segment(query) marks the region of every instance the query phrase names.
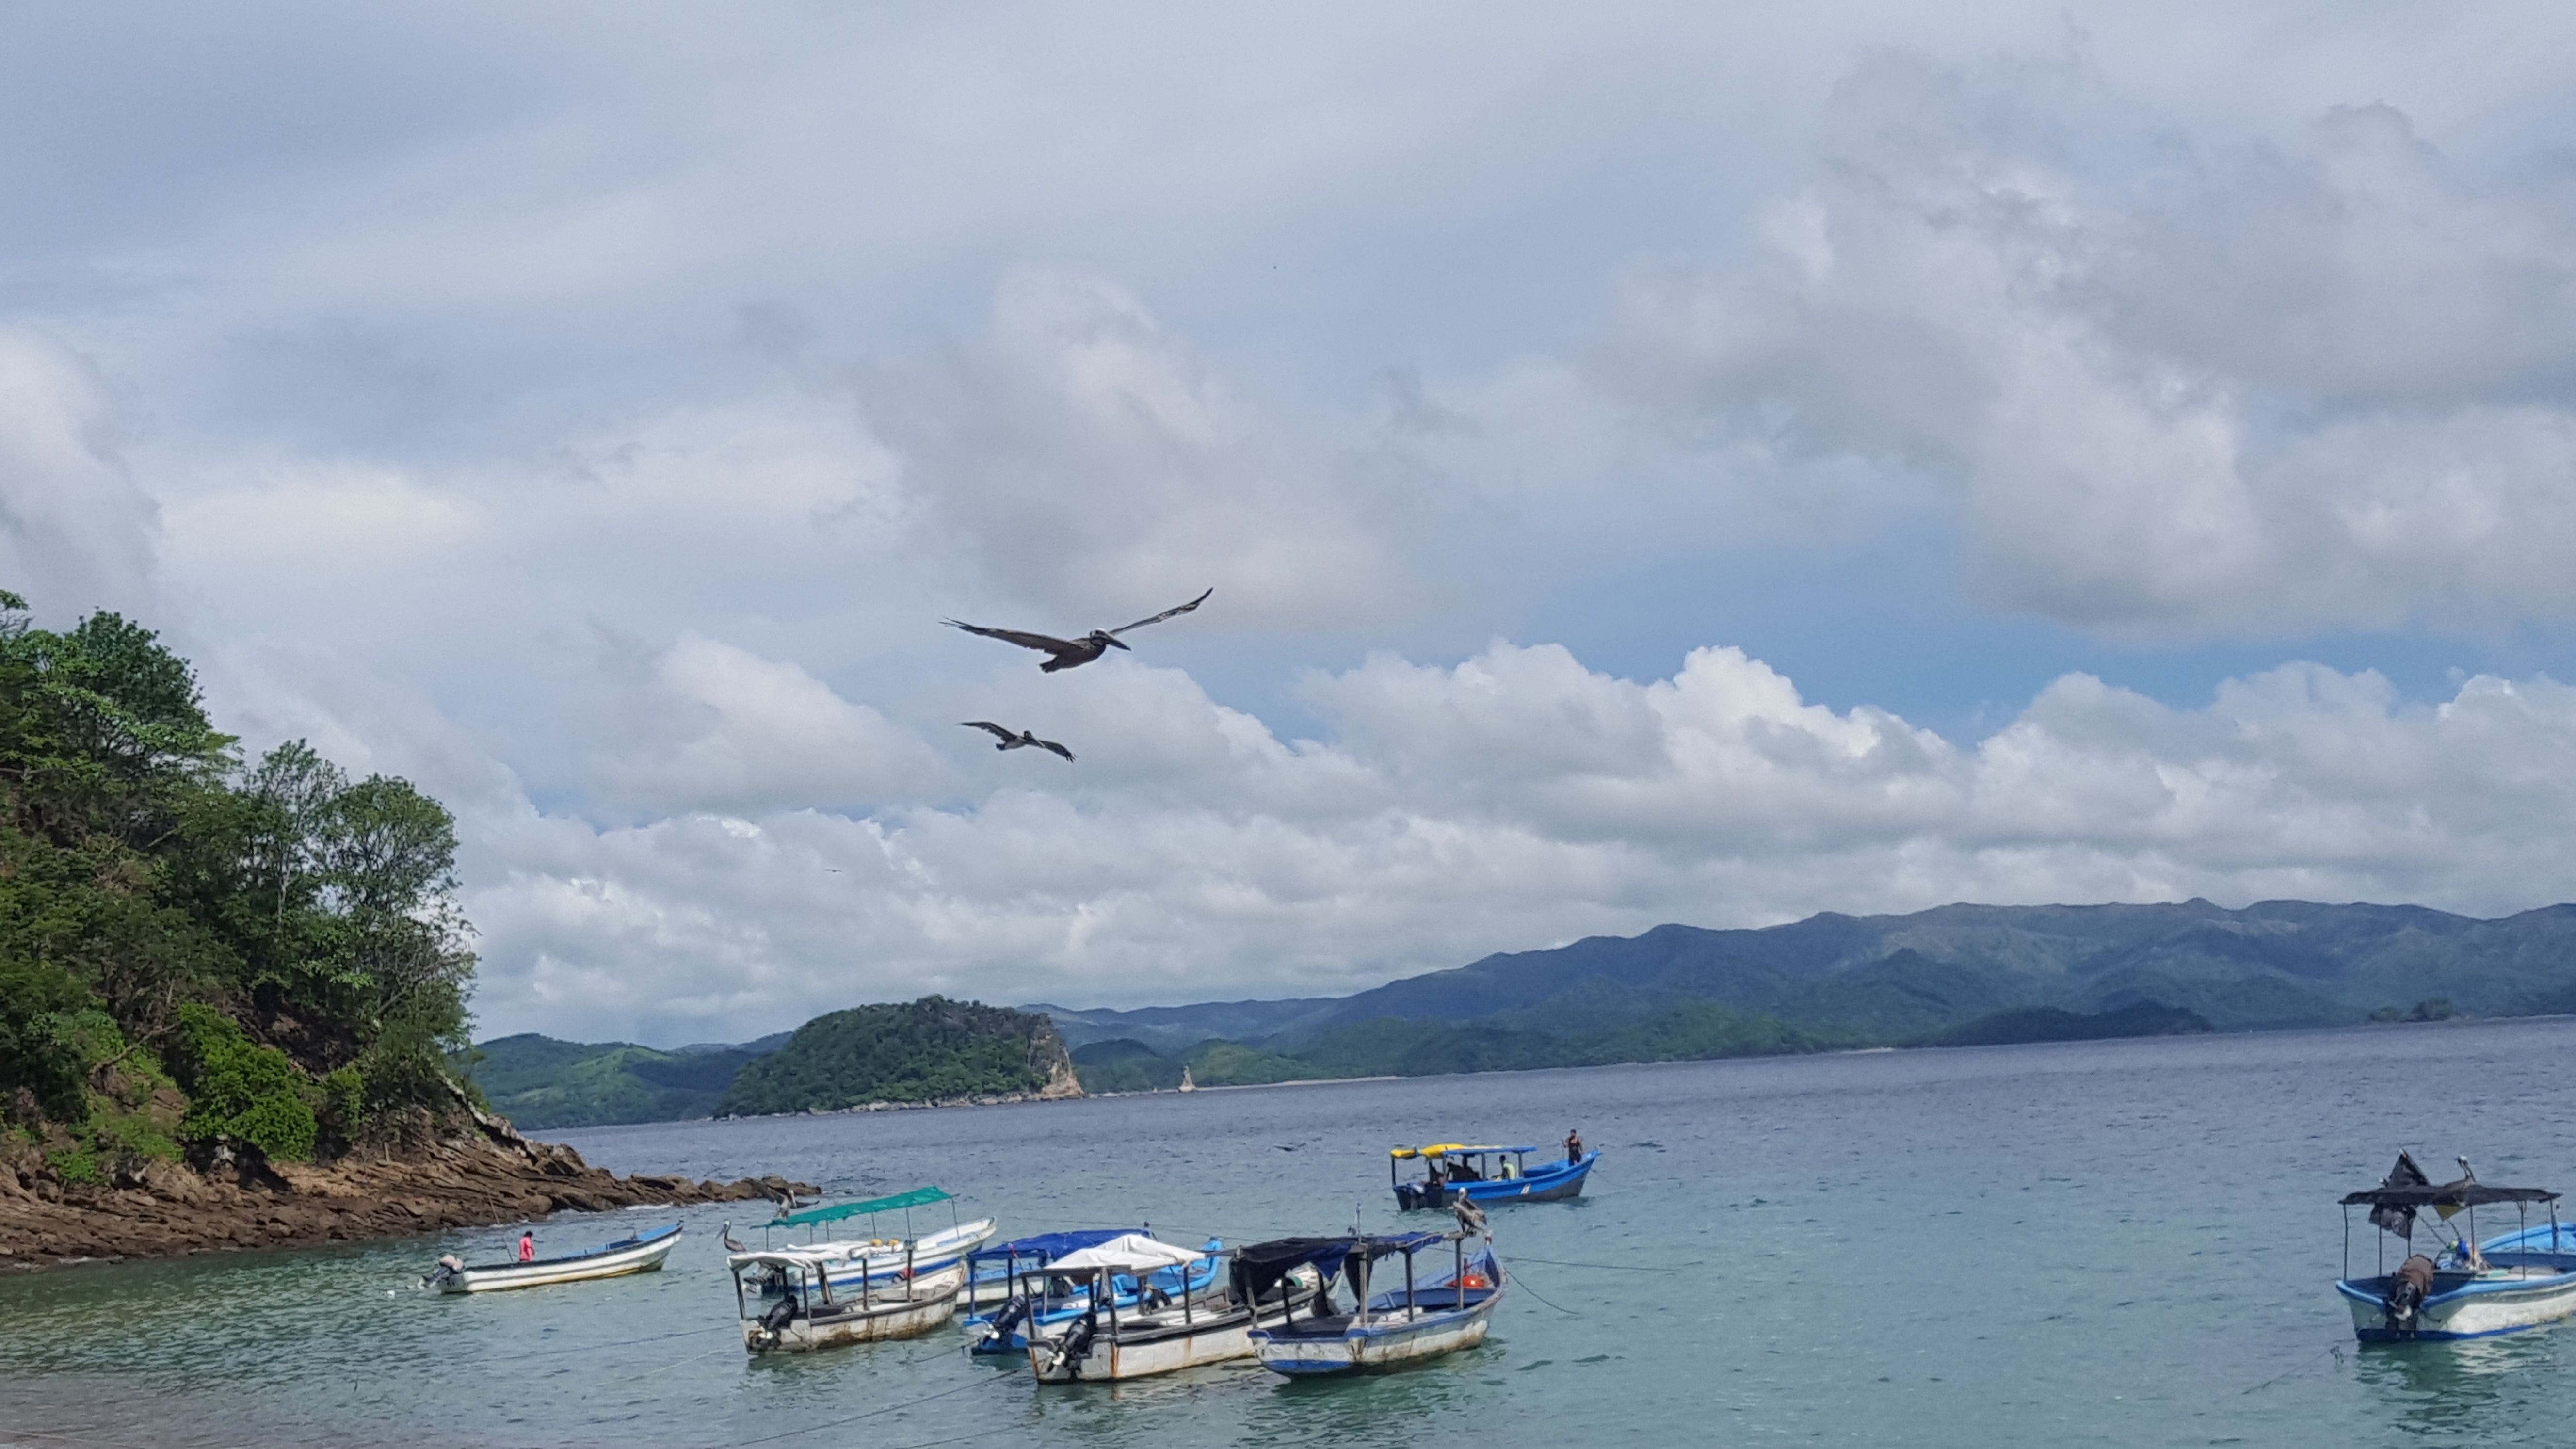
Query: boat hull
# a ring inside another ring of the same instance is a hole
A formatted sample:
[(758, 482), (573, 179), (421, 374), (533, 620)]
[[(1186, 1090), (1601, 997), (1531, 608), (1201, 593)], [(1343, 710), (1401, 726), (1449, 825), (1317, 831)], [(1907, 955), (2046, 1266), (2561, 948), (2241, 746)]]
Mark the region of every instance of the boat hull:
[(2410, 1321), (2402, 1325), (2390, 1317), (2382, 1295), (2385, 1279), (2341, 1280), (2335, 1285), (2352, 1313), (2356, 1337), (2363, 1342), (2444, 1341), (2489, 1337), (2549, 1325), (2576, 1315), (2576, 1271), (2563, 1271), (2537, 1278), (2478, 1279), (2428, 1296)]
[(1249, 1336), (1255, 1357), (1270, 1371), (1294, 1377), (1361, 1373), (1399, 1368), (1481, 1344), (1489, 1330), (1492, 1300), (1460, 1313), (1439, 1314), (1415, 1322), (1354, 1326), (1335, 1338), (1256, 1332)]
[(755, 1354), (803, 1352), (861, 1342), (909, 1339), (931, 1332), (954, 1315), (962, 1272), (937, 1285), (923, 1285), (905, 1298), (890, 1302), (880, 1297), (868, 1304), (840, 1303), (825, 1305), (823, 1314), (797, 1317), (774, 1329), (754, 1320), (741, 1324), (746, 1349)]
[(1520, 1178), (1487, 1179), (1462, 1183), (1445, 1183), (1435, 1187), (1427, 1182), (1398, 1183), (1394, 1189), (1400, 1211), (1445, 1208), (1461, 1196), (1481, 1206), (1526, 1202), (1563, 1201), (1579, 1197), (1599, 1154), (1596, 1150), (1573, 1164), (1560, 1163)]
[[(825, 1264), (834, 1296), (859, 1297), (863, 1282), (872, 1291), (901, 1288), (908, 1269), (914, 1282), (926, 1282), (938, 1275), (955, 1273), (962, 1284), (967, 1254), (993, 1237), (996, 1225), (992, 1219), (984, 1219), (938, 1233), (924, 1235), (908, 1247), (900, 1241), (856, 1240), (811, 1245), (802, 1251), (841, 1255)], [(760, 1254), (749, 1252), (732, 1254), (728, 1262), (737, 1262)]]
[(1117, 1333), (1104, 1329), (1082, 1354), (1069, 1357), (1062, 1348), (1072, 1329), (1041, 1334), (1028, 1348), (1033, 1373), (1040, 1383), (1120, 1381), (1175, 1372), (1195, 1366), (1241, 1359), (1252, 1355), (1251, 1332), (1286, 1321), (1288, 1307), (1266, 1302), (1258, 1318), (1238, 1310), (1195, 1313), (1192, 1322), (1184, 1323), (1177, 1312), (1167, 1311), (1146, 1319), (1122, 1318)]
[(431, 1284), (444, 1293), (470, 1293), (499, 1291), (615, 1277), (660, 1269), (683, 1233), (676, 1225), (657, 1234), (639, 1238), (630, 1248), (613, 1245), (608, 1249), (565, 1259), (471, 1267), (456, 1272), (432, 1274)]

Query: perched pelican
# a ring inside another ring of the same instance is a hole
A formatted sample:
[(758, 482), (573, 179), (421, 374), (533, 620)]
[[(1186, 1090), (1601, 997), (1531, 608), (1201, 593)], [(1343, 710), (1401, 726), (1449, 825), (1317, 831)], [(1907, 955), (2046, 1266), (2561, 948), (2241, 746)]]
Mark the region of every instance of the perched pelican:
[(1102, 657), (1108, 648), (1131, 648), (1115, 636), (1193, 611), (1214, 592), (1211, 587), (1196, 599), (1113, 630), (1095, 630), (1079, 638), (1068, 640), (1031, 632), (993, 628), (949, 620), (942, 622), (970, 633), (1001, 640), (1051, 655), (1040, 667), (1043, 672), (1055, 672), (1083, 665)]
[(720, 1240), (723, 1247), (729, 1251), (737, 1253), (747, 1251), (746, 1245), (735, 1239), (730, 1230), (730, 1222), (724, 1224), (721, 1230)]
[(960, 722), (962, 726), (983, 729), (995, 735), (1000, 742), (994, 747), (1000, 751), (1034, 747), (1053, 752), (1069, 762), (1075, 759), (1074, 754), (1062, 744), (1035, 736), (1033, 731), (1022, 730), (1016, 733), (996, 723), (985, 721)]

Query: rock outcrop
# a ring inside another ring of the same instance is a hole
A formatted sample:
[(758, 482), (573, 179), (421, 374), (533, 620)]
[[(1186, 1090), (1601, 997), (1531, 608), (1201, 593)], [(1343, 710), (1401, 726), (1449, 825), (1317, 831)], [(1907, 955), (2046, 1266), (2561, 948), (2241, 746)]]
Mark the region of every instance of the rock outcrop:
[(635, 1205), (774, 1200), (817, 1190), (776, 1176), (722, 1183), (648, 1175), (622, 1177), (589, 1165), (569, 1146), (527, 1141), (504, 1120), (469, 1108), (449, 1131), (437, 1131), (423, 1112), (399, 1140), (322, 1165), (265, 1162), (255, 1153), (216, 1148), (189, 1165), (150, 1158), (122, 1166), (106, 1185), (60, 1183), (33, 1145), (0, 1146), (0, 1267), (34, 1268), (68, 1262), (360, 1240), (539, 1218), (560, 1210), (601, 1211)]

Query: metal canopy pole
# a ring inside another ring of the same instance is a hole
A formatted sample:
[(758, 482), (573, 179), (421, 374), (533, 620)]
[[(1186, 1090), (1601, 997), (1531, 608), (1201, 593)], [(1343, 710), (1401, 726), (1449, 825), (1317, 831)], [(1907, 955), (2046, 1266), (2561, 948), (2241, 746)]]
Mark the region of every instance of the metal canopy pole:
[(1414, 1321), (1418, 1316), (1418, 1304), (1415, 1299), (1414, 1249), (1407, 1248), (1404, 1253), (1405, 1282), (1407, 1307), (1407, 1322)]

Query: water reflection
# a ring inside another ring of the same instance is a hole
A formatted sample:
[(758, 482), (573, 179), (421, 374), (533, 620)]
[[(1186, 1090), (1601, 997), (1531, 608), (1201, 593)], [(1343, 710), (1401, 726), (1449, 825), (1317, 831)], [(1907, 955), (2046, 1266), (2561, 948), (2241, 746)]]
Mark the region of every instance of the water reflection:
[(2378, 1403), (2383, 1423), (2412, 1435), (2445, 1438), (2510, 1439), (2514, 1428), (2526, 1419), (2535, 1380), (2561, 1373), (2566, 1355), (2558, 1333), (2543, 1329), (2495, 1338), (2450, 1342), (2391, 1343), (2362, 1346), (2357, 1356), (2356, 1378)]

